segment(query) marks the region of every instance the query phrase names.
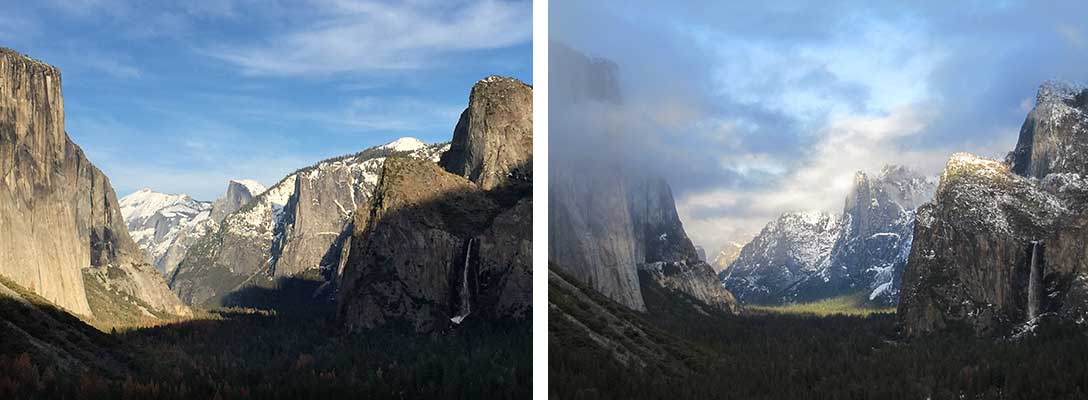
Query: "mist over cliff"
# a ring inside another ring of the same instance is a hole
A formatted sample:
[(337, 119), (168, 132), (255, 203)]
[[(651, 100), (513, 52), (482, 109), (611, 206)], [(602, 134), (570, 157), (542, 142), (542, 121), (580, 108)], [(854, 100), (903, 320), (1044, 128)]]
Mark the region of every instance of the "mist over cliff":
[[(859, 6), (849, 0), (777, 7), (755, 7), (717, 2), (651, 3), (576, 2), (559, 0), (551, 8), (551, 40), (591, 58), (607, 59), (614, 66), (616, 91), (623, 101), (553, 104), (549, 108), (568, 117), (551, 125), (552, 135), (550, 157), (610, 161), (632, 173), (656, 171), (673, 186), (679, 214), (693, 240), (713, 255), (731, 241), (742, 242), (756, 234), (765, 223), (790, 210), (840, 211), (856, 171), (875, 171), (887, 164), (910, 166), (926, 176), (937, 176), (949, 155), (959, 150), (999, 158), (1014, 145), (1017, 127), (1033, 102), (1030, 96), (1041, 81), (1052, 79), (1082, 81), (1085, 73), (1073, 67), (1088, 62), (1084, 29), (1068, 17), (1080, 12), (1074, 4), (1033, 7), (1013, 4), (983, 9), (967, 5), (889, 4)], [(551, 91), (561, 95), (582, 76), (551, 72)], [(551, 51), (552, 65), (561, 65), (570, 52)], [(987, 74), (962, 74), (964, 65)], [(588, 122), (597, 128), (592, 131), (576, 129)], [(981, 23), (966, 25), (959, 22), (969, 18)], [(1032, 69), (1017, 60), (1034, 60)]]

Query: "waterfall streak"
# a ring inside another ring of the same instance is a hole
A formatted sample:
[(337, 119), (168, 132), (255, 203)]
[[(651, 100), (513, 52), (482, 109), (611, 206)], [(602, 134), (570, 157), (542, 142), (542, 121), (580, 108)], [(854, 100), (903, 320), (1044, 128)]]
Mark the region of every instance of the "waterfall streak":
[(1030, 264), (1030, 268), (1028, 290), (1027, 313), (1027, 317), (1029, 321), (1034, 319), (1038, 316), (1039, 310), (1039, 304), (1041, 296), (1041, 280), (1042, 276), (1041, 266), (1039, 262), (1039, 253), (1040, 241), (1033, 241), (1032, 254)]
[(470, 294), (471, 290), (469, 282), (469, 275), (471, 251), (473, 239), (469, 239), (467, 246), (463, 269), (463, 276), (460, 295), (461, 302), (459, 312), (461, 314), (450, 319), (456, 324), (460, 324), (471, 312), (471, 305)]

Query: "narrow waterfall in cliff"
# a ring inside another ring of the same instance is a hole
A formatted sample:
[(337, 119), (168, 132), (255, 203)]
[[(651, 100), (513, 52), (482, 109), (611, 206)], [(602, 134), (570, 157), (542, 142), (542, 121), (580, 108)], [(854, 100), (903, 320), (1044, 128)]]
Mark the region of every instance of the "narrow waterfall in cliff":
[(1041, 294), (1042, 267), (1039, 259), (1039, 255), (1041, 241), (1032, 241), (1032, 254), (1030, 264), (1029, 282), (1028, 287), (1027, 316), (1028, 320), (1033, 320), (1038, 316), (1039, 310), (1039, 305), (1042, 293)]
[(466, 253), (463, 266), (463, 275), (460, 296), (460, 315), (459, 315), (450, 319), (456, 324), (460, 324), (471, 312), (471, 299), (470, 301), (471, 290), (469, 281), (470, 265), (469, 265), (471, 254), (473, 239), (469, 239), (466, 250)]

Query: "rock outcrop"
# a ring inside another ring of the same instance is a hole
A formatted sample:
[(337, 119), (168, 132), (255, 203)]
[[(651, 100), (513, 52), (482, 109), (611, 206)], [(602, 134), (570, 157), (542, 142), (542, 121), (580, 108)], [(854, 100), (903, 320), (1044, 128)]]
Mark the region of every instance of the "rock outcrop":
[(356, 154), (329, 159), (294, 172), (247, 202), (241, 201), (255, 190), (252, 185), (232, 185), (220, 205), (230, 206), (244, 204), (241, 208), (226, 215), (218, 226), (193, 244), (170, 279), (170, 286), (182, 300), (191, 305), (210, 306), (222, 305), (227, 296), (249, 286), (271, 284), (276, 279), (312, 272), (329, 280), (339, 264), (342, 244), (350, 234), (349, 223), (356, 208), (367, 203), (377, 183), (382, 166), (387, 157), (398, 154), (433, 160), (447, 148), (446, 144), (428, 145), (415, 139), (403, 140), (370, 148)]
[(1084, 276), (1088, 251), (1086, 236), (1088, 184), (1084, 177), (1083, 149), (1088, 125), (1088, 90), (1047, 83), (1040, 88), (1035, 109), (1027, 117), (1017, 145), (1004, 164), (963, 153), (953, 155), (943, 171), (935, 199), (919, 209), (915, 224), (914, 243), (903, 279), (903, 290), (898, 312), (903, 335), (917, 336), (940, 331), (967, 331), (981, 336), (1004, 335), (1018, 327), (1037, 323), (1036, 316), (1083, 323), (1088, 315), (1088, 276)]
[(505, 183), (509, 180), (531, 180), (532, 132), (533, 107), (531, 86), (512, 78), (489, 76), (473, 87), (468, 106), (461, 115), (453, 134), (450, 150), (442, 155), (440, 163), (446, 170), (465, 177), (479, 184), (482, 189), (489, 190)]
[(1052, 173), (1070, 173), (1082, 176), (1088, 175), (1088, 143), (1083, 136), (1088, 129), (1084, 116), (1085, 111), (1088, 107), (1088, 92), (1083, 88), (1060, 83), (1048, 82), (1041, 86), (1036, 97), (1036, 105), (1029, 113), (1021, 129), (1016, 147), (1009, 155), (1007, 161), (1014, 173), (1023, 176), (1041, 179)]
[(738, 310), (738, 304), (732, 293), (726, 289), (714, 276), (713, 269), (705, 262), (692, 259), (690, 260), (664, 261), (651, 262), (639, 265), (639, 274), (640, 280), (649, 280), (659, 286), (691, 297), (717, 310), (735, 314)]
[(721, 275), (725, 285), (744, 303), (775, 304), (812, 301), (830, 297), (861, 292), (873, 306), (888, 306), (897, 304), (902, 271), (911, 248), (915, 210), (924, 202), (932, 198), (935, 184), (914, 170), (899, 166), (885, 166), (876, 177), (860, 171), (855, 174), (852, 190), (846, 197), (841, 217), (816, 213), (786, 214), (768, 225), (759, 236), (747, 245), (729, 270)]
[[(67, 310), (86, 316), (94, 316), (94, 310), (89, 307), (82, 270), (144, 263), (140, 251), (128, 233), (108, 178), (92, 164), (64, 130), (64, 107), (61, 92), (61, 76), (57, 69), (7, 49), (0, 48), (0, 239), (0, 274)], [(166, 286), (160, 279), (125, 279), (125, 284), (137, 288), (135, 294), (157, 293)], [(185, 312), (174, 307), (168, 297), (140, 298), (156, 311)], [(126, 302), (125, 298), (110, 298), (116, 302)]]
[(226, 216), (240, 209), (266, 190), (264, 186), (258, 182), (251, 180), (231, 180), (225, 193), (215, 201), (212, 206), (210, 218), (217, 223), (222, 221)]
[[(511, 166), (512, 157), (479, 156), (502, 148), (518, 149), (525, 144), (524, 151), (498, 152), (493, 154), (523, 154), (516, 159), (526, 163), (531, 159), (531, 115), (523, 112), (531, 101), (531, 92), (513, 95), (506, 91), (510, 88), (529, 88), (519, 82), (488, 77), (474, 86), (466, 112), (457, 126), (460, 133), (468, 123), (475, 127), (472, 140), (483, 145), (484, 154), (455, 145), (441, 157), (442, 166), (427, 160), (395, 156), (384, 163), (377, 188), (367, 207), (356, 208), (346, 262), (342, 265), (338, 315), (348, 331), (355, 332), (382, 327), (399, 327), (418, 332), (430, 332), (476, 320), (522, 320), (528, 316), (531, 304), (532, 190), (531, 175), (505, 174), (510, 171), (527, 171), (524, 166)], [(489, 111), (473, 110), (483, 103)], [(507, 127), (503, 129), (486, 129), (482, 127)]]

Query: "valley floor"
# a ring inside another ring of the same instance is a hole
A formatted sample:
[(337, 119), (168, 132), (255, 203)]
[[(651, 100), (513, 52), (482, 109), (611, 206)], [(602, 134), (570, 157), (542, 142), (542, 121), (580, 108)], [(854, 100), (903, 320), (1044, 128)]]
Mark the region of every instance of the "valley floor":
[[(35, 310), (13, 300), (0, 299), (0, 326), (19, 330), (13, 333), (0, 328), (0, 399), (72, 398), (241, 399), (298, 398), (528, 398), (532, 389), (531, 336), (528, 322), (510, 326), (466, 324), (457, 330), (424, 336), (383, 330), (363, 335), (342, 335), (327, 312), (266, 312), (237, 309), (215, 311), (200, 319), (109, 334), (100, 332), (59, 310), (40, 303)], [(49, 326), (34, 322), (37, 315), (52, 315)]]
[[(860, 315), (818, 315), (760, 311), (739, 316), (698, 314), (688, 305), (664, 295), (660, 287), (642, 286), (648, 313), (632, 312), (584, 288), (578, 288), (589, 296), (575, 296), (570, 286), (560, 287), (554, 275), (549, 284), (549, 394), (555, 399), (636, 398), (679, 399), (683, 398), (788, 399), (866, 399), (1087, 398), (1088, 390), (1088, 338), (1074, 329), (1058, 328), (1021, 341), (935, 338), (904, 342), (897, 338), (895, 315), (887, 313)], [(625, 366), (613, 356), (619, 349), (640, 355), (645, 365), (630, 361)], [(592, 313), (581, 312), (590, 300), (602, 306)]]
[(775, 306), (750, 305), (744, 308), (749, 312), (756, 313), (763, 312), (785, 314), (807, 314), (815, 316), (850, 315), (863, 316), (879, 313), (891, 314), (896, 312), (895, 307), (873, 307), (866, 300), (867, 293), (859, 292), (807, 303), (803, 303)]

